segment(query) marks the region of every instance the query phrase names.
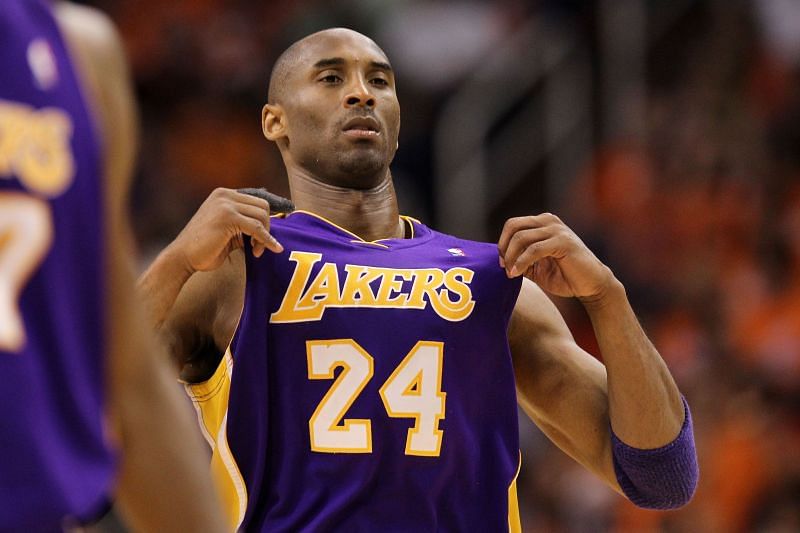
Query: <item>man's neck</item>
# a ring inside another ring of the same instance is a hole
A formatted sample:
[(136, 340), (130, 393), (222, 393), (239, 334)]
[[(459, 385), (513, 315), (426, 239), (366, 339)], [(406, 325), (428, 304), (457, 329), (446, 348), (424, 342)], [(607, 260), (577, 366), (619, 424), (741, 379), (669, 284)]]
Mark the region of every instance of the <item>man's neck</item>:
[(361, 190), (339, 187), (324, 183), (303, 172), (290, 172), (289, 180), (292, 198), (297, 209), (312, 212), (323, 217), (368, 241), (404, 237), (404, 226), (400, 221), (397, 200), (389, 171), (384, 180), (374, 188)]

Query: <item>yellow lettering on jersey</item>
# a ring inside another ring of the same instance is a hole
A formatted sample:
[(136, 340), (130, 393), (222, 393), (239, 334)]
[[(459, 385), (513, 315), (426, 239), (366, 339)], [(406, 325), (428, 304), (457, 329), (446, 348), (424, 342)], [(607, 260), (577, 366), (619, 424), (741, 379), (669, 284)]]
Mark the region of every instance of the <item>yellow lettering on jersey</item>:
[(408, 303), (409, 307), (423, 309), (427, 306), (423, 296), (427, 295), (429, 299), (438, 300), (438, 294), (435, 290), (442, 285), (444, 281), (444, 274), (442, 270), (438, 269), (420, 269), (414, 271), (415, 277)]
[(25, 118), (30, 112), (25, 110), (25, 106), (16, 105), (0, 102), (0, 176), (9, 178), (14, 170), (15, 155), (18, 147), (21, 143), (24, 132), (26, 122)]
[[(469, 315), (474, 307), (475, 303), (472, 299), (472, 295), (469, 286), (473, 278), (474, 273), (470, 270), (463, 268), (454, 268), (449, 270), (445, 273), (444, 280), (445, 289), (441, 290), (438, 294), (439, 298), (435, 302), (431, 300), (432, 305), (438, 314), (444, 318), (453, 321), (458, 321)], [(449, 299), (450, 293), (456, 294), (459, 298), (454, 301)]]
[(271, 315), (270, 322), (282, 323), (314, 320), (318, 320), (322, 313), (318, 303), (309, 308), (301, 309), (299, 303), (303, 291), (309, 279), (312, 267), (321, 260), (321, 254), (305, 252), (293, 251), (290, 255), (289, 259), (297, 264), (291, 280), (278, 311)]
[(323, 308), (327, 306), (335, 306), (340, 303), (339, 290), (339, 282), (336, 264), (332, 263), (325, 263), (316, 277), (299, 301), (299, 308), (304, 309), (310, 309)]
[(403, 270), (385, 269), (377, 296), (377, 306), (382, 307), (404, 307), (408, 299), (408, 295), (401, 292), (404, 280), (413, 280), (413, 272), (409, 270)]
[(23, 104), (0, 101), (0, 178), (9, 178), (13, 175), (17, 176), (21, 183), (30, 191), (51, 197), (57, 196), (66, 190), (73, 181), (75, 172), (75, 164), (71, 151), (71, 142), (73, 127), (70, 116), (62, 110), (53, 108), (36, 109)]
[(278, 310), (270, 316), (270, 323), (284, 323), (319, 320), (327, 308), (364, 308), (426, 309), (428, 303), (440, 317), (450, 321), (459, 321), (469, 317), (475, 305), (470, 287), (474, 275), (474, 271), (464, 268), (453, 268), (446, 272), (439, 269), (396, 269), (349, 264), (344, 266), (344, 279), (340, 280), (339, 270), (335, 263), (323, 263), (315, 278), (311, 279), (312, 268), (321, 260), (321, 254), (297, 251), (293, 251), (289, 259), (297, 264)]
[(341, 299), (342, 306), (354, 307), (358, 306), (369, 307), (373, 307), (378, 304), (370, 286), (370, 284), (381, 276), (381, 272), (375, 269), (359, 265), (346, 265), (345, 268), (346, 273), (345, 282), (342, 290)]

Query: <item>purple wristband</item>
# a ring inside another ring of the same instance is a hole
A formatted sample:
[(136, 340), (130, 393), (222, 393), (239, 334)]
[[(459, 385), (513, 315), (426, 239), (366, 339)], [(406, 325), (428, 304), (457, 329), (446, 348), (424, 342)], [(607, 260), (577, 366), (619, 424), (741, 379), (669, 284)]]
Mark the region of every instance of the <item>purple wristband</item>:
[(616, 477), (625, 495), (637, 506), (652, 509), (671, 509), (683, 506), (690, 501), (696, 489), (699, 476), (699, 471), (695, 447), (690, 409), (686, 400), (682, 397), (685, 414), (685, 419), (680, 432), (673, 441), (662, 447), (654, 449), (638, 449), (623, 443), (611, 430), (613, 461)]

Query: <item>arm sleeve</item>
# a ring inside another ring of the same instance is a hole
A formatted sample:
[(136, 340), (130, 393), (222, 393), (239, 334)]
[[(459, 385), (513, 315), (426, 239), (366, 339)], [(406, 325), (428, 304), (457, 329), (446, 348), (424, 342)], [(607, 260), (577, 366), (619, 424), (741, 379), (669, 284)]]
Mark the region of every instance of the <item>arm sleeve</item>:
[(625, 495), (637, 506), (650, 509), (674, 509), (684, 505), (690, 501), (695, 491), (699, 477), (699, 471), (695, 447), (690, 409), (686, 400), (682, 398), (685, 414), (683, 425), (678, 435), (673, 441), (662, 447), (654, 449), (638, 449), (623, 443), (611, 430), (614, 469), (618, 481)]

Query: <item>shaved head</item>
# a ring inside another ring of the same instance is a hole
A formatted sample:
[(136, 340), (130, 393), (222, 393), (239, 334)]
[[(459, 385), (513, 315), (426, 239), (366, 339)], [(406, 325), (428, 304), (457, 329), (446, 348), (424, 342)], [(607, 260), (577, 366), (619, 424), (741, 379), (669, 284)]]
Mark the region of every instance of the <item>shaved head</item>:
[(333, 185), (355, 189), (369, 189), (386, 180), (397, 146), (400, 122), (400, 110), (395, 88), (394, 72), (383, 50), (368, 37), (349, 29), (335, 28), (314, 33), (292, 44), (275, 62), (269, 85), (269, 101), (262, 110), (262, 128), (266, 137), (277, 143), (290, 175), (311, 174), (316, 180)]
[(292, 73), (296, 71), (299, 64), (305, 56), (308, 49), (330, 37), (348, 35), (368, 42), (386, 58), (386, 54), (372, 39), (358, 32), (345, 28), (330, 28), (309, 35), (293, 43), (278, 57), (273, 66), (271, 73), (268, 92), (268, 104), (281, 104), (285, 100), (287, 81)]

